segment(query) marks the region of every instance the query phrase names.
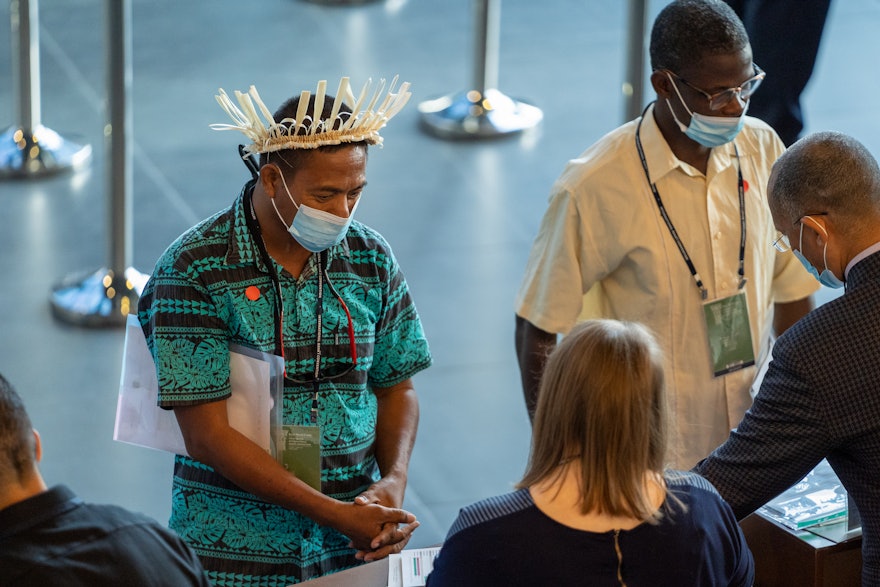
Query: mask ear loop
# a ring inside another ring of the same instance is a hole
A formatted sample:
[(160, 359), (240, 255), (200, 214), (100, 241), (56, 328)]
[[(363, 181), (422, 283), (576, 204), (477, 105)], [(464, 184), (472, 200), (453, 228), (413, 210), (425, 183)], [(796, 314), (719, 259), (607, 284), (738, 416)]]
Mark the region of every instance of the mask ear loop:
[[(809, 214), (803, 217), (808, 218), (814, 222), (812, 223), (821, 230), (824, 235), (825, 239), (825, 245), (823, 249), (823, 262), (825, 266), (825, 270), (829, 271), (827, 263), (827, 257), (828, 235), (827, 230), (813, 218)], [(801, 227), (803, 230), (803, 223), (801, 223)], [(802, 234), (801, 239), (802, 241)]]
[[(685, 102), (672, 77), (671, 73), (667, 71), (668, 72), (664, 72), (669, 80), (680, 102), (688, 114), (693, 118), (693, 113)], [(681, 122), (677, 117), (671, 104), (668, 98), (666, 100), (669, 110), (672, 115), (674, 120), (681, 131), (686, 132), (688, 127)]]
[(803, 231), (804, 225), (802, 221), (801, 221), (800, 225), (799, 246), (798, 250), (803, 254), (803, 249), (802, 245), (803, 239)]

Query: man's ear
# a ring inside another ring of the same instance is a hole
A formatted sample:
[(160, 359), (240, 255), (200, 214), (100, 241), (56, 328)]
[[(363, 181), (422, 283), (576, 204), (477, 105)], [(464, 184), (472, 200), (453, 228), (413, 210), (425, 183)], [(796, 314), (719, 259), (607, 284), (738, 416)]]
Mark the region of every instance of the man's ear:
[(656, 70), (651, 73), (650, 80), (651, 84), (658, 97), (664, 99), (669, 99), (674, 91), (672, 87), (672, 81), (667, 73), (663, 70)]
[(264, 164), (259, 171), (259, 179), (262, 189), (267, 196), (274, 198), (276, 193), (276, 185), (281, 176), (280, 171), (276, 165), (272, 164)]
[(40, 462), (42, 458), (42, 451), (41, 438), (38, 431), (35, 429), (32, 430), (34, 436), (35, 462)]

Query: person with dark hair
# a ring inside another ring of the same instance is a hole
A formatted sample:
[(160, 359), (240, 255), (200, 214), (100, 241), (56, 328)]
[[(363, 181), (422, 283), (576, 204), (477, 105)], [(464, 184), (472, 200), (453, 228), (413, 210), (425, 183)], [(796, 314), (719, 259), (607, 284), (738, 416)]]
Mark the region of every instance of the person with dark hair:
[(676, 0), (665, 7), (654, 21), (650, 39), (651, 79), (657, 98), (639, 118), (614, 130), (569, 163), (555, 183), (516, 298), (516, 346), (528, 414), (534, 414), (543, 362), (549, 349), (582, 318), (603, 317), (643, 322), (655, 333), (664, 351), (672, 415), (669, 463), (686, 470), (710, 452), (740, 420), (751, 401), (750, 386), (776, 334), (781, 333), (812, 308), (811, 295), (818, 287), (790, 253), (777, 253), (767, 246), (775, 234), (764, 194), (770, 167), (785, 147), (767, 124), (746, 115), (751, 98), (766, 76), (753, 60), (746, 31), (732, 9), (720, 0)]
[(830, 6), (832, 0), (725, 0), (742, 20), (750, 38), (755, 57), (769, 73), (763, 91), (754, 99), (750, 109), (750, 114), (765, 121), (776, 130), (785, 145), (791, 145), (799, 136), (804, 126), (805, 118), (800, 100), (803, 91), (812, 76)]
[(211, 587), (197, 556), (177, 535), (146, 516), (115, 506), (84, 503), (65, 485), (47, 486), (38, 468), (42, 455), (41, 437), (33, 427), (21, 398), (8, 380), (0, 374), (0, 587), (42, 587), (56, 585), (68, 587), (115, 587), (122, 585), (138, 587), (183, 586)]
[[(185, 232), (161, 256), (139, 302), (139, 317), (157, 368), (160, 406), (174, 410), (189, 455), (175, 457), (170, 525), (196, 549), (211, 580), (218, 584), (261, 587), (297, 583), (400, 551), (419, 522), (401, 508), (418, 420), (418, 403), (411, 377), (431, 364), (431, 356), (409, 288), (386, 240), (353, 218), (366, 184), (367, 145), (381, 143), (379, 129), (407, 103), (409, 84), (381, 86), (372, 94), (370, 81), (356, 98), (343, 77), (336, 97), (326, 94), (325, 81), (270, 114), (254, 88), (236, 95), (238, 106), (221, 90), (218, 100), (234, 123), (213, 128), (241, 130), (252, 142), (240, 150), (253, 176), (230, 207)], [(226, 403), (230, 395), (230, 343), (284, 358), (283, 424), (304, 448), (289, 468), (229, 425)]]
[(653, 336), (640, 324), (605, 320), (589, 320), (574, 327), (549, 356), (542, 378), (528, 466), (516, 492), (487, 499), (464, 508), (454, 523), (428, 577), (428, 587), (512, 586), (555, 585), (751, 586), (754, 578), (754, 561), (731, 510), (710, 484), (696, 474), (665, 470), (668, 409), (664, 388), (663, 357)]
[(880, 585), (880, 362), (880, 322), (876, 319), (880, 302), (880, 166), (868, 150), (854, 138), (837, 132), (820, 132), (799, 139), (775, 162), (769, 182), (769, 204), (778, 233), (776, 247), (791, 250), (820, 282), (832, 288), (846, 287), (843, 295), (818, 307), (783, 334), (774, 345), (773, 356), (751, 408), (726, 442), (696, 466), (695, 470), (712, 482), (741, 519), (797, 482), (825, 457), (856, 504), (862, 520), (862, 585)]

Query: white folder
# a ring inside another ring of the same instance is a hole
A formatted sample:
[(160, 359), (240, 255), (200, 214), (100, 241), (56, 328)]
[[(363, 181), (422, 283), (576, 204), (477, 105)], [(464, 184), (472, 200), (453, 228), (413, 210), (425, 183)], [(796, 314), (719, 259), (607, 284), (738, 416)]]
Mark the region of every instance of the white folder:
[[(158, 385), (155, 365), (136, 315), (129, 315), (127, 320), (124, 353), (114, 432), (114, 440), (183, 455), (188, 454), (173, 410), (166, 410), (158, 407)], [(230, 345), (230, 373), (231, 395), (226, 402), (230, 425), (259, 446), (274, 456), (278, 432), (281, 428), (281, 394), (283, 386), (283, 361), (281, 357), (237, 345)]]

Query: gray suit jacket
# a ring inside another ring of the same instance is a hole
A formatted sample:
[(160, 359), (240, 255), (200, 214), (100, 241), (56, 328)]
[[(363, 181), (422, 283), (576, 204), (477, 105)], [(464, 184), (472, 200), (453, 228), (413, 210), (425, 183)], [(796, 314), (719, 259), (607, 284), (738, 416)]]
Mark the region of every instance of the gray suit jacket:
[(773, 358), (753, 405), (726, 442), (693, 469), (711, 481), (741, 519), (804, 477), (825, 456), (860, 509), (863, 526), (863, 585), (880, 585), (880, 252), (857, 263), (848, 273), (845, 295), (819, 307), (798, 322), (778, 339), (773, 350)]

